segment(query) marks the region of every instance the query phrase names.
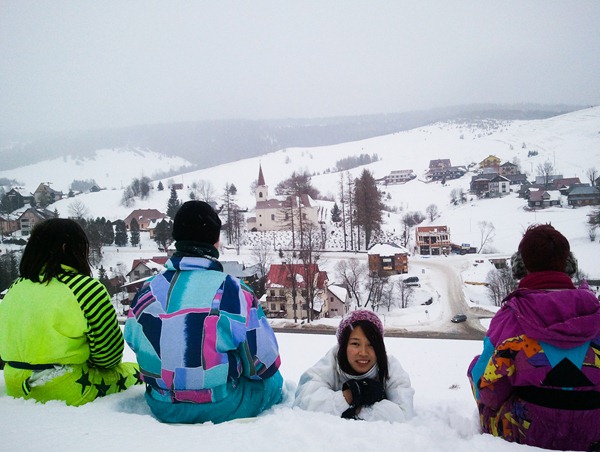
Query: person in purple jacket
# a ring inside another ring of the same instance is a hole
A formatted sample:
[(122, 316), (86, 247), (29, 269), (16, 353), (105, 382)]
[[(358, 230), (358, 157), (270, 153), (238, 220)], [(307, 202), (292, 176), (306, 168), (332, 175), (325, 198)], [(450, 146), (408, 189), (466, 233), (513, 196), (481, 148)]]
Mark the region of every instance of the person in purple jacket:
[(534, 225), (527, 229), (519, 245), (518, 252), (525, 270), (516, 290), (506, 296), (500, 309), (492, 320), (484, 342), (483, 353), (474, 358), (467, 373), (477, 403), (482, 431), (512, 442), (556, 450), (600, 450), (600, 304), (585, 282), (579, 288), (575, 287), (568, 273), (574, 272), (576, 265), (566, 238), (550, 225)]

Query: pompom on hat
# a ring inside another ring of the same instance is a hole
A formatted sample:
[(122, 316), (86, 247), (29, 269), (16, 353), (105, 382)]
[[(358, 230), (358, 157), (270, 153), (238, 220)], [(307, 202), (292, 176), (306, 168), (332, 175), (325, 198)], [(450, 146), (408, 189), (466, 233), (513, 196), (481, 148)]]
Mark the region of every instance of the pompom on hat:
[(221, 228), (221, 221), (218, 215), (210, 205), (202, 201), (192, 200), (184, 203), (179, 209), (175, 215), (173, 226), (172, 236), (176, 241), (185, 240), (206, 243), (211, 245), (215, 244), (219, 241)]
[(336, 334), (337, 339), (339, 344), (340, 343), (342, 336), (343, 331), (347, 329), (352, 327), (356, 322), (360, 321), (364, 321), (372, 323), (380, 332), (382, 337), (384, 336), (384, 328), (382, 323), (378, 316), (372, 311), (365, 309), (358, 309), (347, 314), (341, 321), (338, 327)]

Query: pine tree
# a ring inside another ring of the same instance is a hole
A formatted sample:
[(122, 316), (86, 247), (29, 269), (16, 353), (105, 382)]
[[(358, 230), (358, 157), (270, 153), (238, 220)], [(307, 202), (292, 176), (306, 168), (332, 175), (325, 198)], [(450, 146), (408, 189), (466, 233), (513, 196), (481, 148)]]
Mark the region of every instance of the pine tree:
[(168, 201), (167, 208), (167, 215), (172, 219), (174, 219), (175, 215), (181, 206), (183, 204), (179, 201), (177, 193), (174, 187), (171, 187), (171, 193)]
[(138, 246), (140, 242), (140, 230), (139, 225), (136, 219), (134, 217), (131, 221), (130, 226), (130, 241), (132, 246)]
[(164, 219), (158, 223), (154, 231), (154, 235), (153, 239), (162, 250), (166, 251), (170, 241), (172, 229), (172, 225)]
[(126, 246), (128, 242), (128, 238), (126, 225), (123, 220), (117, 220), (115, 223), (115, 234), (114, 241), (115, 245), (121, 247)]
[(162, 182), (163, 181), (159, 181), (158, 186), (157, 184), (157, 189), (158, 191), (162, 191), (164, 190), (164, 186)]
[(383, 205), (381, 201), (381, 194), (377, 187), (376, 182), (371, 172), (365, 169), (361, 174), (360, 178), (356, 180), (354, 195), (354, 203), (356, 212), (356, 216), (355, 220), (357, 225), (363, 228), (365, 239), (365, 249), (369, 246), (373, 232), (379, 230), (382, 222), (383, 210)]
[(338, 206), (337, 203), (334, 203), (331, 214), (331, 221), (335, 223), (339, 223), (341, 220), (341, 211)]

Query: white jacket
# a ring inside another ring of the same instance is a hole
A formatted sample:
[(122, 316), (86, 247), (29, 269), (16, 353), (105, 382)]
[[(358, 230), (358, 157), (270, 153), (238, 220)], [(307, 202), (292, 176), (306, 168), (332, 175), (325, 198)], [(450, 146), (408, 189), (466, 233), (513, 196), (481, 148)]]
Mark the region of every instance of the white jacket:
[[(311, 368), (302, 374), (296, 391), (294, 405), (306, 410), (329, 413), (339, 417), (349, 406), (342, 393), (342, 386), (345, 380), (340, 372), (337, 360), (338, 345), (336, 345), (320, 360)], [(388, 362), (389, 378), (385, 385), (386, 398), (368, 407), (362, 407), (358, 413), (358, 417), (364, 420), (371, 421), (382, 420), (392, 422), (404, 422), (414, 416), (413, 405), (414, 390), (411, 385), (409, 376), (395, 357), (388, 355)]]

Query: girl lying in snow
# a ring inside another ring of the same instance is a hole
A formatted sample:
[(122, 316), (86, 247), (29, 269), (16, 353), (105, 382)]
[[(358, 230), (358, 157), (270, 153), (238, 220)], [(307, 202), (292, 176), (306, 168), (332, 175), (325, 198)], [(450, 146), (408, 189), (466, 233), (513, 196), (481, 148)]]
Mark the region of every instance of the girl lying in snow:
[(341, 321), (337, 331), (338, 345), (334, 346), (323, 358), (301, 376), (297, 389), (294, 405), (307, 410), (326, 412), (349, 419), (359, 419), (371, 421), (380, 420), (395, 422), (404, 422), (413, 416), (413, 399), (414, 391), (411, 386), (409, 377), (396, 358), (387, 355), (383, 338), (384, 331), (382, 323), (376, 314), (367, 310), (358, 310), (352, 312)]

